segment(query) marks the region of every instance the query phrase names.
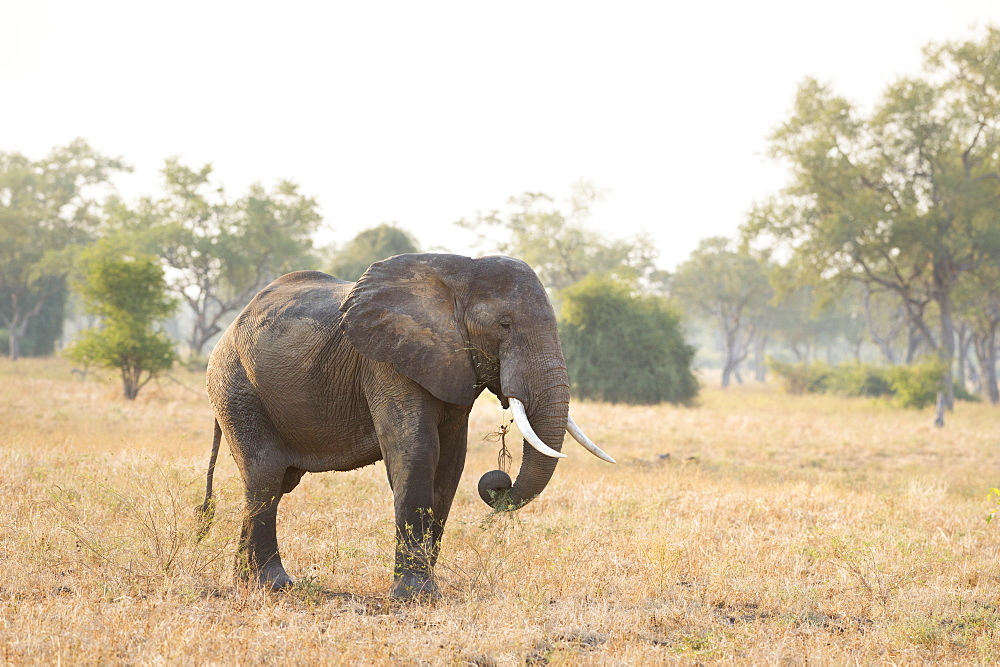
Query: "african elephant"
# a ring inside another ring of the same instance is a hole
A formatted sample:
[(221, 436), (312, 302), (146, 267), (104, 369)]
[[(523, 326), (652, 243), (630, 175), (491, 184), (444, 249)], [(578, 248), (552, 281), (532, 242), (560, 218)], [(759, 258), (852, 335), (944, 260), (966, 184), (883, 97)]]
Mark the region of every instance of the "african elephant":
[(469, 414), (474, 400), (486, 387), (511, 409), (525, 441), (521, 468), (515, 482), (498, 469), (480, 479), (479, 494), (492, 506), (501, 490), (505, 508), (522, 506), (540, 493), (552, 476), (566, 430), (599, 457), (615, 462), (582, 434), (568, 415), (568, 380), (552, 306), (536, 274), (523, 261), (499, 256), (476, 258), (445, 254), (405, 254), (374, 263), (356, 284), (313, 271), (300, 271), (280, 277), (257, 294), (224, 333), (209, 359), (206, 387), (215, 413), (215, 430), (203, 514), (208, 526), (213, 508), (212, 477), (223, 432), (244, 482), (246, 505), (236, 567), (250, 582), (277, 590), (293, 583), (281, 563), (276, 535), (276, 511), (282, 495), (293, 490), (305, 472), (346, 471), (384, 460), (395, 503), (396, 549), (393, 597), (439, 596), (433, 573), (442, 534), (465, 463)]

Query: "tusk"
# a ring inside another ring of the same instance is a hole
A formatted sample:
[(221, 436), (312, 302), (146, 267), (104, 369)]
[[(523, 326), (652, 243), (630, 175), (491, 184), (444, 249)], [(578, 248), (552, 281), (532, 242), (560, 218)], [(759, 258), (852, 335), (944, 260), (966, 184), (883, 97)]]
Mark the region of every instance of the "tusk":
[(540, 453), (553, 458), (561, 458), (566, 457), (566, 455), (548, 446), (536, 435), (531, 426), (527, 417), (523, 403), (517, 399), (513, 398), (509, 398), (509, 402), (513, 415), (514, 420), (524, 439)]
[(591, 441), (570, 416), (567, 416), (567, 430), (572, 437), (586, 449), (599, 458), (610, 463), (616, 463), (615, 459), (600, 449), (596, 444)]

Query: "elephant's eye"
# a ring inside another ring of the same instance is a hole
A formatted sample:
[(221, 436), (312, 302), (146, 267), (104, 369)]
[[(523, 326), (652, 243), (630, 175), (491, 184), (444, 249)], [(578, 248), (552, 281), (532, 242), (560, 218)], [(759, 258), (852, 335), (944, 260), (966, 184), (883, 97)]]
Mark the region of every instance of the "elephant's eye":
[(505, 317), (500, 319), (500, 326), (505, 329), (509, 329), (511, 326), (511, 319), (507, 317)]

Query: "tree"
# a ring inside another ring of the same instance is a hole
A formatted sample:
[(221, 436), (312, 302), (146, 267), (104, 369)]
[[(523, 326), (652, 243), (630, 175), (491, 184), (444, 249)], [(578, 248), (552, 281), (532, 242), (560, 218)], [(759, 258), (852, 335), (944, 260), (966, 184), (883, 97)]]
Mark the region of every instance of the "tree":
[(969, 326), (972, 346), (979, 366), (981, 392), (993, 405), (1000, 404), (1000, 389), (997, 382), (996, 365), (997, 333), (1000, 328), (1000, 262), (990, 262), (981, 266), (975, 271), (965, 275), (955, 291), (958, 316)]
[[(41, 160), (33, 161), (18, 153), (0, 153), (0, 302), (0, 315), (9, 337), (9, 358), (16, 359), (22, 354), (22, 342), (32, 329), (33, 321), (43, 316), (58, 327), (56, 333), (49, 332), (48, 336), (53, 342), (61, 328), (66, 291), (66, 277), (72, 264), (72, 255), (94, 238), (102, 219), (97, 198), (114, 173), (127, 170), (120, 160), (101, 155), (80, 138), (66, 146), (55, 148)], [(35, 351), (46, 352), (52, 345), (33, 345)]]
[(731, 378), (748, 355), (756, 338), (765, 334), (771, 314), (768, 303), (773, 294), (764, 265), (745, 250), (735, 251), (730, 249), (730, 241), (722, 236), (703, 240), (687, 261), (679, 265), (672, 280), (672, 292), (685, 311), (714, 322), (719, 333), (724, 357), (722, 380), (722, 387), (729, 386)]
[(169, 269), (169, 287), (189, 307), (195, 317), (187, 341), (192, 354), (200, 355), (208, 341), (223, 330), (227, 317), (243, 307), (264, 286), (283, 273), (311, 266), (312, 235), (321, 221), (316, 201), (301, 194), (294, 183), (282, 180), (271, 191), (254, 184), (245, 196), (234, 201), (228, 198), (222, 188), (210, 184), (211, 164), (196, 171), (182, 165), (175, 160), (168, 160), (162, 172), (166, 182), (167, 196), (159, 199), (144, 198), (133, 211), (119, 202), (115, 214), (121, 226), (139, 229), (145, 238), (147, 251), (159, 254)]
[[(36, 302), (32, 296), (23, 297), (18, 301), (24, 312), (38, 312), (35, 316), (31, 317), (23, 328), (23, 335), (18, 339), (19, 356), (36, 357), (50, 355), (55, 352), (57, 342), (62, 336), (69, 291), (65, 280), (60, 279), (52, 289), (40, 290), (44, 297), (42, 305), (36, 310)], [(0, 354), (10, 357), (9, 329), (0, 326)], [(12, 320), (12, 302), (0, 299), (0, 324)]]
[[(869, 338), (879, 349), (888, 364), (895, 365), (898, 361), (897, 344), (907, 323), (905, 311), (898, 298), (880, 286), (870, 283), (858, 283), (861, 288), (860, 303), (865, 324)], [(912, 325), (909, 329), (909, 343), (905, 358), (905, 363), (910, 363), (915, 357), (915, 350)]]
[(651, 404), (663, 402), (686, 403), (697, 394), (698, 384), (691, 368), (695, 349), (684, 341), (678, 316), (662, 297), (637, 294), (634, 288), (620, 279), (592, 274), (561, 292), (560, 334), (574, 396), (617, 402)]
[[(609, 240), (588, 227), (593, 205), (604, 196), (593, 184), (583, 181), (574, 185), (569, 200), (561, 207), (547, 194), (528, 192), (510, 199), (506, 211), (495, 210), (485, 214), (479, 214), (472, 220), (459, 220), (458, 225), (476, 232), (484, 248), (519, 258), (531, 265), (547, 288), (557, 290), (570, 286), (592, 273), (613, 273), (627, 278), (644, 277), (653, 271), (654, 248), (648, 239), (641, 238)], [(493, 229), (508, 234), (508, 240), (495, 240)]]
[[(788, 244), (799, 267), (818, 276), (852, 278), (895, 293), (922, 337), (941, 357), (945, 370), (941, 389), (951, 395), (955, 337), (953, 292), (961, 277), (1000, 252), (1000, 29), (990, 28), (982, 41), (947, 44), (925, 48), (926, 77), (901, 79), (887, 88), (875, 110), (867, 116), (815, 80), (806, 80), (799, 88), (792, 117), (771, 136), (771, 154), (792, 166), (792, 184), (781, 195), (755, 209), (746, 226), (749, 237), (768, 236)], [(933, 312), (937, 318), (937, 334), (929, 317)]]
[(860, 360), (860, 347), (864, 339), (862, 319), (854, 316), (854, 303), (847, 300), (856, 295), (847, 290), (839, 283), (817, 286), (806, 284), (796, 284), (783, 267), (774, 267), (769, 272), (769, 280), (776, 294), (771, 300), (771, 327), (775, 336), (786, 344), (799, 363), (808, 363), (818, 357), (821, 347), (826, 349), (828, 361), (832, 363), (837, 344), (842, 341), (850, 347), (856, 361)]
[(67, 356), (79, 363), (119, 369), (122, 377), (124, 394), (127, 399), (134, 400), (142, 387), (159, 374), (171, 367), (176, 357), (172, 342), (163, 332), (156, 329), (157, 323), (170, 316), (176, 308), (176, 302), (168, 297), (163, 271), (156, 258), (148, 256), (134, 259), (118, 259), (98, 258), (90, 261), (85, 280), (79, 288), (89, 311), (102, 319), (102, 328), (86, 330), (67, 351)]
[(330, 272), (335, 276), (348, 281), (357, 281), (372, 263), (399, 254), (419, 252), (416, 242), (409, 233), (392, 224), (382, 224), (365, 230), (356, 235), (348, 244), (336, 252), (332, 262)]

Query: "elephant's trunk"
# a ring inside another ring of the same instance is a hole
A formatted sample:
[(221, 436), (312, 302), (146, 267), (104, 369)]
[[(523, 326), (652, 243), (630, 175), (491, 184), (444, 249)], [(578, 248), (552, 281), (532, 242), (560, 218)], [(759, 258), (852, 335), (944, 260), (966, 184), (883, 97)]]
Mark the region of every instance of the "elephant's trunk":
[[(568, 377), (560, 355), (558, 363), (542, 373), (544, 381), (532, 384), (523, 378), (503, 378), (504, 393), (511, 398), (516, 398), (524, 404), (532, 430), (549, 447), (557, 451), (561, 450), (567, 424), (569, 397)], [(505, 472), (497, 470), (486, 473), (479, 482), (480, 495), (486, 503), (499, 510), (518, 509), (542, 492), (551, 478), (558, 460), (542, 453), (525, 441), (520, 469), (513, 483)], [(531, 373), (537, 381), (538, 371), (536, 366)]]

